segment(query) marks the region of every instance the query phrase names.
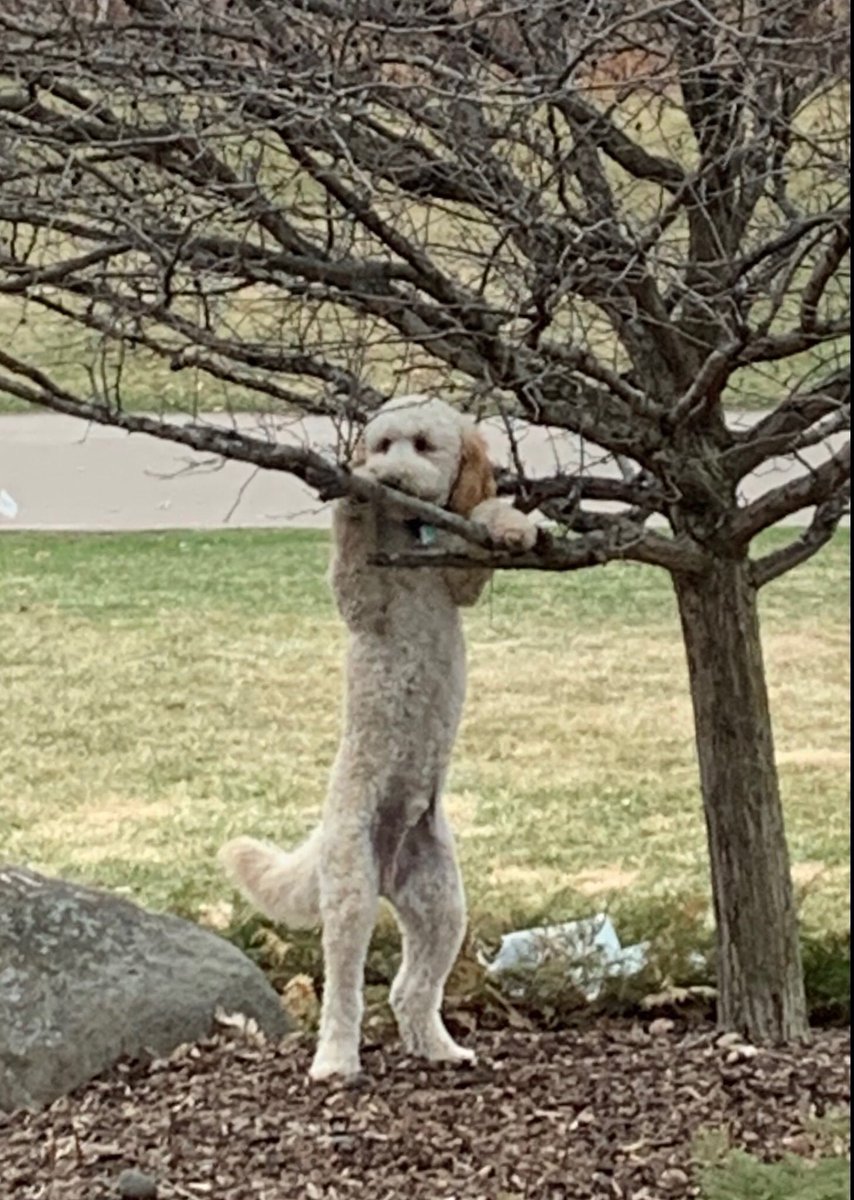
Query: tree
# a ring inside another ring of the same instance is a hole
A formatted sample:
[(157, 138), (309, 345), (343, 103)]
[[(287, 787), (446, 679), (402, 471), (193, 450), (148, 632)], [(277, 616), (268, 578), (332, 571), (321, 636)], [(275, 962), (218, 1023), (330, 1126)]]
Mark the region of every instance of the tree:
[[(482, 529), (412, 500), (409, 507), (476, 543), (497, 567), (569, 570), (623, 559), (662, 566), (673, 579), (687, 652), (718, 932), (719, 1022), (756, 1039), (791, 1040), (807, 1029), (796, 921), (761, 652), (757, 590), (826, 544), (847, 507), (849, 480), (848, 250), (847, 9), (810, 0), (667, 0), (663, 4), (488, 0), (7, 0), (0, 12), (0, 132), (3, 313), (24, 312), (28, 324), (0, 345), (0, 389), (18, 399), (298, 474), (326, 496), (368, 487), (310, 447), (294, 447), (168, 414), (139, 413), (139, 384), (162, 368), (267, 410), (331, 415), (344, 441), (386, 393), (428, 383), (475, 410), (502, 414), (512, 435), (528, 423), (573, 432), (620, 468), (527, 478), (519, 466), (501, 475), (501, 489), (553, 522), (532, 553), (514, 556), (493, 551)], [(779, 549), (750, 556), (756, 534), (805, 506), (815, 507), (810, 526)], [(744, 479), (779, 455), (798, 456), (803, 471), (747, 503)], [(753, 425), (734, 428), (725, 413), (759, 396), (772, 406)], [(425, 549), (388, 565), (430, 567), (438, 553)]]

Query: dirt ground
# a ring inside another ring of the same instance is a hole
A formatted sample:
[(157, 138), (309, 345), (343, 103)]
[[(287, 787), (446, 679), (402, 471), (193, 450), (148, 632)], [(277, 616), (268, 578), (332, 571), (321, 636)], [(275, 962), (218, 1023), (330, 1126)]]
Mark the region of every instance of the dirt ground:
[(253, 1037), (224, 1035), (146, 1065), (124, 1065), (41, 1113), (0, 1116), (0, 1172), (8, 1200), (102, 1200), (121, 1195), (177, 1200), (203, 1196), (229, 1200), (538, 1200), (677, 1200), (698, 1195), (694, 1150), (704, 1136), (771, 1160), (788, 1151), (809, 1156), (815, 1150), (822, 1116), (849, 1104), (849, 1036), (845, 1030), (819, 1031), (808, 1048), (762, 1051), (702, 1026), (687, 1027), (660, 1020), (648, 1025), (604, 1022), (591, 1028), (550, 1033), (497, 1032), (475, 1035), (480, 1064), (470, 1068), (425, 1067), (384, 1046), (367, 1047), (362, 1080), (348, 1087), (306, 1083), (312, 1040), (297, 1035), (275, 1046)]

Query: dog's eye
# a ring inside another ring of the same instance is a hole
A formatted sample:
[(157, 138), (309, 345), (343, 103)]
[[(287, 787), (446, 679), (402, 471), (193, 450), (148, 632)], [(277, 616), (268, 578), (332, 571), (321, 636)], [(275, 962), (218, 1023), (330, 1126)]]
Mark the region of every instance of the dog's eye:
[(378, 443), (376, 448), (378, 453), (382, 454), (386, 454), (390, 448), (392, 443), (390, 438), (383, 438)]
[(418, 435), (414, 440), (414, 448), (417, 452), (422, 454), (427, 453), (433, 450), (433, 446), (427, 438), (422, 435)]

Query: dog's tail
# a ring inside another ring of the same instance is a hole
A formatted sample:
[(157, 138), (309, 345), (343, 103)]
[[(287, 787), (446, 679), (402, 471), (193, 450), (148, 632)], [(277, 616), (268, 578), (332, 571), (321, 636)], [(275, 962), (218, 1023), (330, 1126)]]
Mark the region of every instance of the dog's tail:
[(270, 844), (247, 837), (239, 837), (225, 844), (218, 853), (218, 860), (232, 883), (265, 915), (294, 929), (312, 928), (320, 922), (318, 867), (321, 831), (319, 825), (305, 841), (291, 851), (284, 851)]

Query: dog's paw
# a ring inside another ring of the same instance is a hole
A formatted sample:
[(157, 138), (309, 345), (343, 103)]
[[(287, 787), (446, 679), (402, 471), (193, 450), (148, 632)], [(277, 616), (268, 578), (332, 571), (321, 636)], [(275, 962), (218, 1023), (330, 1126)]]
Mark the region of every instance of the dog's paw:
[(314, 1082), (320, 1082), (332, 1079), (352, 1080), (359, 1076), (361, 1072), (360, 1062), (358, 1053), (348, 1052), (339, 1052), (332, 1048), (318, 1047), (309, 1071), (309, 1078)]
[(475, 1051), (464, 1047), (449, 1039), (446, 1043), (427, 1056), (430, 1061), (465, 1065), (474, 1065), (478, 1061)]
[(537, 536), (537, 528), (525, 514), (511, 507), (502, 505), (500, 509), (493, 510), (486, 524), (489, 533), (493, 540), (514, 551), (523, 551), (531, 549), (535, 544)]
[(484, 526), (494, 542), (512, 551), (520, 552), (531, 549), (537, 540), (538, 528), (527, 515), (498, 499), (490, 499), (482, 502), (470, 514), (471, 520)]
[(404, 1047), (409, 1054), (437, 1063), (473, 1064), (477, 1061), (475, 1052), (460, 1045), (452, 1038), (438, 1018), (435, 1017), (425, 1025), (419, 1023), (411, 1025), (404, 1020), (400, 1030)]

